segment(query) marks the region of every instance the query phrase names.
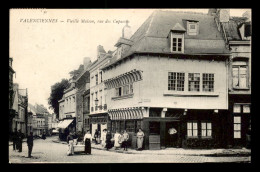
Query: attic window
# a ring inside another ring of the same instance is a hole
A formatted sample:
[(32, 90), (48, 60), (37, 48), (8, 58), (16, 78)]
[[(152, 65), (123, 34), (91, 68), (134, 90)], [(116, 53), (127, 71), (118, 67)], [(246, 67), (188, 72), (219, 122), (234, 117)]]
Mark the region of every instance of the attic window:
[(188, 31), (188, 35), (197, 35), (198, 33), (198, 31), (199, 27), (198, 28), (199, 25), (197, 24), (199, 23), (194, 21), (192, 22), (188, 22), (188, 27), (187, 25)]
[(172, 33), (171, 38), (171, 52), (181, 53), (185, 52), (183, 51), (184, 49), (184, 35), (181, 33)]

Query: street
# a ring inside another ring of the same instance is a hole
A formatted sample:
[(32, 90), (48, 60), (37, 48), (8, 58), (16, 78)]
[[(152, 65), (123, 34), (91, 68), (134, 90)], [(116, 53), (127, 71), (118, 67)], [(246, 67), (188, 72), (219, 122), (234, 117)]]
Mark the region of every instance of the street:
[(26, 142), (23, 145), (23, 150), (21, 153), (14, 151), (12, 145), (9, 145), (9, 162), (12, 163), (195, 163), (218, 162), (251, 162), (251, 156), (247, 157), (220, 157), (200, 156), (182, 155), (152, 154), (129, 154), (119, 153), (111, 151), (92, 149), (92, 155), (78, 154), (71, 156), (67, 156), (66, 154), (68, 146), (64, 144), (55, 143), (51, 140), (58, 136), (49, 137), (45, 140), (40, 139), (34, 140), (34, 144), (32, 154), (32, 158), (27, 158), (28, 154), (28, 148)]

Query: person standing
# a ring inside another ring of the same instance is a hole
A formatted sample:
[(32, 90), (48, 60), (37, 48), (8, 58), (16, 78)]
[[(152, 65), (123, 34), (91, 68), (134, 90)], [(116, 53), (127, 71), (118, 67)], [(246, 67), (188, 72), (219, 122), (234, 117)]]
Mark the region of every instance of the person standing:
[(28, 153), (28, 158), (31, 158), (31, 155), (33, 147), (33, 134), (31, 131), (30, 134), (27, 138)]
[(122, 148), (123, 146), (124, 150), (128, 151), (127, 150), (127, 144), (129, 137), (129, 135), (126, 130), (124, 130), (123, 137)]
[(12, 139), (13, 143), (13, 150), (16, 151), (14, 150), (18, 149), (17, 144), (17, 133), (18, 135), (17, 130), (16, 128), (15, 131), (14, 131)]
[(23, 133), (21, 133), (21, 130), (19, 130), (17, 136), (17, 146), (19, 151), (17, 152), (22, 152), (22, 145), (23, 137)]
[(105, 147), (106, 139), (106, 129), (103, 129), (102, 138), (101, 139), (101, 143), (102, 147)]
[(95, 144), (97, 144), (98, 132), (98, 130), (96, 128), (94, 135)]
[(84, 137), (85, 147), (85, 153), (87, 154), (91, 154), (91, 145), (92, 137), (88, 129), (87, 132)]
[(120, 138), (120, 134), (117, 130), (114, 136), (114, 145), (115, 149), (121, 148), (120, 147), (120, 143), (119, 142)]
[(105, 146), (108, 151), (111, 147), (111, 140), (112, 136), (109, 130), (108, 129), (106, 136), (106, 146)]
[(71, 155), (75, 154), (74, 153), (73, 140), (73, 136), (71, 131), (67, 137), (67, 141), (69, 149), (67, 153), (68, 156)]
[(141, 131), (141, 127), (137, 133), (137, 150), (141, 150), (143, 145), (144, 134), (142, 130)]

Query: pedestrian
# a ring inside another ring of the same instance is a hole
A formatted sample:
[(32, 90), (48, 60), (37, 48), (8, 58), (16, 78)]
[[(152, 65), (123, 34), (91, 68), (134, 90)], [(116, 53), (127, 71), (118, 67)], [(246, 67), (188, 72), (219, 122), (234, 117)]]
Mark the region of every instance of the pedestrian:
[(17, 145), (17, 133), (18, 135), (17, 130), (16, 128), (15, 131), (14, 130), (12, 139), (13, 143), (13, 150), (15, 151), (17, 148), (18, 150)]
[(17, 146), (19, 151), (17, 152), (22, 152), (22, 143), (24, 137), (22, 132), (21, 134), (21, 130), (19, 130), (17, 136)]
[(122, 146), (122, 144), (124, 140), (123, 136), (124, 132), (123, 130), (121, 133), (118, 134), (120, 134), (119, 139), (120, 149)]
[(71, 131), (67, 137), (68, 148), (69, 148), (67, 153), (68, 157), (69, 155), (73, 155), (74, 154), (73, 139), (73, 135)]
[(78, 139), (78, 134), (77, 136), (76, 132), (73, 132), (73, 141), (74, 145), (77, 145)]
[(108, 130), (104, 129), (103, 130), (103, 131), (101, 139), (101, 143), (102, 147), (105, 147), (106, 143), (106, 131)]
[(129, 135), (126, 130), (124, 130), (123, 137), (122, 147), (123, 147), (126, 152), (127, 150), (127, 146), (128, 142), (127, 144), (129, 137)]
[(98, 132), (98, 130), (96, 129), (94, 134), (94, 138), (95, 144), (97, 144)]
[(120, 143), (119, 142), (120, 138), (120, 134), (116, 129), (116, 133), (114, 135), (114, 145), (115, 149), (121, 148), (120, 147)]
[(101, 142), (101, 133), (102, 132), (98, 131), (97, 140), (97, 144), (100, 144)]
[(138, 132), (137, 133), (137, 150), (141, 150), (143, 145), (144, 134), (141, 128), (140, 128)]
[(87, 130), (87, 132), (84, 137), (85, 147), (85, 153), (87, 154), (91, 154), (91, 145), (92, 137), (89, 130)]
[(30, 132), (30, 134), (27, 138), (28, 153), (28, 158), (31, 158), (31, 155), (33, 147), (33, 132)]
[(43, 132), (42, 137), (43, 140), (47, 139), (46, 138), (45, 132)]
[(107, 150), (111, 149), (112, 146), (111, 141), (112, 136), (109, 130), (108, 129), (106, 136), (106, 146), (105, 146)]

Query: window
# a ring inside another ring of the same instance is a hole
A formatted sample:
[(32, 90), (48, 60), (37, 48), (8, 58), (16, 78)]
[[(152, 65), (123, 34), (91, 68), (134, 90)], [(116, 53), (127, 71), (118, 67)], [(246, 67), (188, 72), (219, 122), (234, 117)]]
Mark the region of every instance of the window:
[(101, 81), (99, 82), (102, 82), (102, 70), (100, 73), (100, 79)]
[[(246, 62), (235, 63), (234, 61), (232, 69), (233, 84), (233, 88), (248, 88), (248, 81), (247, 76), (248, 70)], [(236, 64), (242, 64), (240, 65), (234, 65)]]
[(189, 79), (188, 77), (189, 83), (189, 91), (200, 91), (200, 74), (198, 73), (189, 73)]
[(184, 78), (185, 74), (183, 73), (169, 72), (168, 75), (168, 90), (183, 91), (184, 91)]
[(208, 92), (214, 92), (214, 74), (212, 74), (204, 73), (203, 76), (203, 91)]
[(190, 137), (197, 137), (198, 135), (198, 127), (197, 122), (188, 122), (187, 125), (187, 136)]
[(236, 113), (241, 113), (241, 108), (240, 104), (234, 104), (233, 108), (233, 112)]
[(234, 116), (234, 138), (241, 138), (241, 117), (239, 116)]
[(124, 87), (123, 85), (123, 95), (125, 95), (129, 94), (129, 85), (125, 85)]
[(129, 121), (126, 121), (126, 131), (129, 132), (135, 132), (135, 121), (133, 120)]
[(250, 105), (243, 105), (243, 113), (250, 113)]
[(198, 22), (188, 22), (188, 35), (197, 35), (198, 33)]
[(172, 41), (173, 45), (172, 43), (172, 51), (175, 52), (182, 52), (182, 38), (176, 38), (174, 37)]
[(211, 137), (212, 135), (212, 126), (211, 122), (202, 122), (201, 125), (201, 136), (204, 137)]
[(96, 85), (98, 85), (98, 74), (95, 75), (96, 79)]
[(121, 93), (122, 88), (120, 87), (119, 87), (115, 89), (116, 91), (116, 97), (118, 97), (122, 95), (122, 91)]
[(133, 84), (130, 84), (130, 94), (134, 93), (133, 92)]

